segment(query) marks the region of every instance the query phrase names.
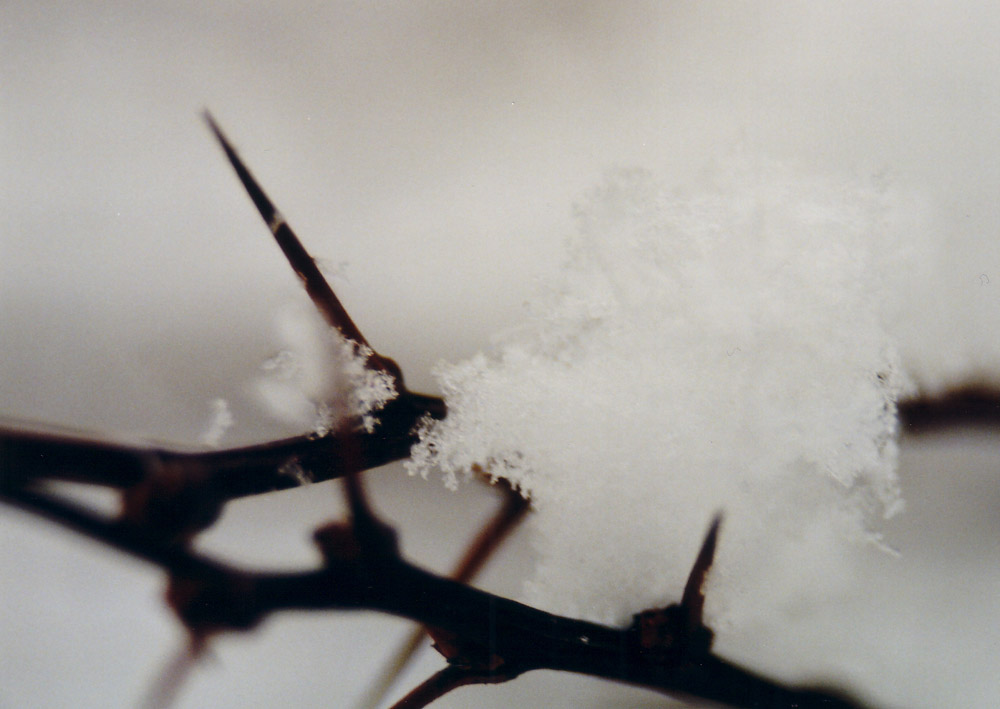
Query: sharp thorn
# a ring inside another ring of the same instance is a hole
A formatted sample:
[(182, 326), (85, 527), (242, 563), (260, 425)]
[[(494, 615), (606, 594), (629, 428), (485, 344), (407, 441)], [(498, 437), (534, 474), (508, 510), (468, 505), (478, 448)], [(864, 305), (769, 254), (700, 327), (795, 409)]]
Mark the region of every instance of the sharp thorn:
[(413, 404), (425, 410), (437, 419), (445, 416), (445, 404), (440, 398), (412, 393), (405, 388), (401, 369), (394, 361), (377, 353), (354, 323), (311, 256), (244, 163), (209, 111), (205, 110), (203, 115), (210, 129), (220, 144), (234, 170), (289, 263), (302, 282), (314, 305), (328, 324), (340, 332), (343, 337), (365, 347), (371, 352), (367, 362), (371, 368), (388, 374), (394, 378), (399, 396), (410, 398)]
[[(210, 113), (206, 109), (204, 117), (244, 187), (289, 263), (304, 285), (311, 299), (326, 321), (346, 338), (371, 349), (361, 332), (355, 325), (312, 258), (288, 224), (253, 176)], [(381, 357), (376, 356), (376, 360), (381, 365)]]
[(702, 625), (702, 621), (705, 598), (703, 588), (707, 575), (713, 563), (722, 516), (721, 511), (715, 515), (704, 540), (701, 548), (689, 575), (684, 591), (681, 604), (688, 612), (689, 623), (691, 627)]

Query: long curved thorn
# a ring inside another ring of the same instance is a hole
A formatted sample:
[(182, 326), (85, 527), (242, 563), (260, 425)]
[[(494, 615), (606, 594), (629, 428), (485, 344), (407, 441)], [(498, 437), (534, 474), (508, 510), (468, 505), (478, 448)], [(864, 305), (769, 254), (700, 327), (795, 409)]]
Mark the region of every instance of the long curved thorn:
[(703, 587), (708, 573), (713, 563), (720, 525), (722, 520), (722, 513), (718, 512), (714, 517), (695, 562), (689, 575), (682, 597), (681, 606), (688, 610), (688, 621), (691, 628), (702, 625), (702, 621), (705, 598)]
[(308, 252), (243, 162), (210, 113), (206, 109), (204, 117), (246, 190), (291, 266), (303, 283), (309, 296), (326, 321), (346, 338), (371, 348), (346, 311)]

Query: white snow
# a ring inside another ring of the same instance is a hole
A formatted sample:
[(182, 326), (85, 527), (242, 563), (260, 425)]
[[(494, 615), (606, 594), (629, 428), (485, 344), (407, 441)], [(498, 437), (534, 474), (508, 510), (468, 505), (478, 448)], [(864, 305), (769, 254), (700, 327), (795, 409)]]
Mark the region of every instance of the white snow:
[(839, 589), (845, 581), (844, 545), (875, 538), (869, 526), (903, 506), (896, 478), (895, 403), (906, 384), (885, 321), (887, 275), (905, 266), (885, 189), (878, 181), (813, 177), (744, 156), (708, 175), (697, 190), (670, 191), (643, 170), (615, 170), (578, 210), (578, 232), (569, 240), (565, 275), (533, 298), (527, 323), (501, 338), (497, 352), (440, 368), (440, 381), (450, 409), (447, 419), (426, 429), (409, 469), (422, 474), (437, 464), (451, 487), (475, 462), (520, 487), (533, 503), (539, 565), (529, 585), (528, 601), (565, 613), (618, 623), (637, 611), (676, 598), (712, 512), (724, 509), (727, 523), (708, 601), (718, 620), (789, 604)]
[(215, 448), (219, 446), (224, 435), (234, 425), (234, 418), (227, 401), (222, 398), (216, 398), (211, 401), (212, 416), (209, 425), (206, 429), (201, 438), (201, 442), (206, 446)]
[(377, 422), (377, 411), (397, 395), (394, 379), (389, 375), (366, 366), (372, 351), (367, 347), (346, 339), (337, 331), (327, 326), (307, 304), (287, 308), (278, 319), (278, 338), (284, 347), (261, 366), (266, 374), (253, 384), (257, 395), (275, 417), (322, 436), (336, 429), (349, 419), (359, 418), (361, 427), (370, 432)]

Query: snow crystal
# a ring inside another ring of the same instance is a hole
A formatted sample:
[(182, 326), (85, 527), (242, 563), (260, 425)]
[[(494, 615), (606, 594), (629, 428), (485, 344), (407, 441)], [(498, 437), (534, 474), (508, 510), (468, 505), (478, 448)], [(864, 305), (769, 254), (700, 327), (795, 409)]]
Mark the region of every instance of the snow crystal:
[(475, 463), (518, 486), (531, 500), (539, 561), (525, 600), (553, 611), (620, 623), (639, 610), (677, 600), (711, 515), (721, 508), (727, 517), (708, 596), (708, 610), (718, 622), (833, 591), (849, 572), (845, 547), (873, 536), (870, 525), (902, 507), (896, 476), (896, 400), (907, 385), (883, 323), (888, 274), (904, 267), (904, 252), (878, 181), (814, 179), (777, 166), (739, 162), (706, 178), (707, 186), (687, 194), (666, 190), (643, 170), (616, 170), (583, 202), (561, 277), (532, 299), (526, 324), (502, 338), (496, 353), (440, 367), (439, 377), (450, 413), (445, 420), (424, 425), (409, 468), (423, 475), (436, 466), (454, 486)]
[(255, 383), (256, 391), (270, 412), (278, 418), (323, 436), (335, 430), (349, 420), (355, 420), (363, 430), (371, 432), (378, 423), (377, 411), (396, 396), (395, 380), (389, 375), (366, 366), (372, 351), (368, 347), (344, 338), (339, 332), (328, 326), (314, 312), (299, 310), (286, 312), (279, 319), (279, 337), (287, 347), (262, 365), (266, 375)]
[(211, 420), (208, 427), (201, 437), (201, 441), (204, 445), (214, 448), (219, 446), (223, 437), (228, 430), (235, 422), (227, 401), (221, 398), (217, 398), (211, 401), (212, 415)]

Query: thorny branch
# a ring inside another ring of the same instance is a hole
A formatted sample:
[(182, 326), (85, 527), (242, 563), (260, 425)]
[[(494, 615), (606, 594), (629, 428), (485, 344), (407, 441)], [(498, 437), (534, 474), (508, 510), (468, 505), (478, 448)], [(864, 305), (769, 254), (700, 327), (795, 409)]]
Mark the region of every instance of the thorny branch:
[[(712, 631), (703, 624), (703, 584), (712, 562), (721, 518), (714, 520), (691, 572), (680, 603), (638, 613), (628, 628), (614, 628), (550, 614), (473, 588), (465, 583), (525, 510), (527, 504), (511, 492), (495, 522), (482, 533), (452, 580), (437, 576), (401, 559), (394, 530), (370, 511), (358, 472), (408, 457), (416, 425), (423, 417), (442, 418), (447, 414), (442, 399), (407, 391), (398, 364), (372, 350), (306, 251), (209, 115), (209, 125), (286, 257), (327, 322), (368, 354), (367, 366), (393, 376), (399, 396), (379, 410), (379, 424), (372, 432), (350, 425), (320, 438), (311, 434), (222, 451), (189, 452), (115, 444), (77, 436), (0, 427), (0, 499), (159, 566), (169, 574), (168, 602), (199, 644), (214, 632), (250, 630), (273, 612), (290, 609), (372, 609), (412, 619), (426, 628), (449, 664), (400, 702), (398, 707), (418, 708), (462, 685), (506, 681), (533, 669), (563, 670), (632, 683), (673, 694), (689, 695), (738, 706), (850, 707), (859, 705), (833, 692), (789, 688), (735, 666), (711, 653)], [(325, 559), (322, 567), (290, 574), (243, 570), (192, 551), (191, 537), (213, 524), (228, 499), (344, 476), (350, 511), (350, 521), (331, 523), (316, 531), (315, 539)], [(904, 403), (900, 410), (906, 427), (918, 430), (962, 420), (1000, 422), (1000, 397), (984, 391), (967, 391), (937, 400)], [(120, 516), (106, 518), (52, 493), (45, 483), (58, 480), (79, 481), (116, 488), (123, 494)]]
[[(503, 493), (503, 501), (499, 509), (470, 543), (467, 550), (450, 574), (451, 579), (460, 583), (470, 582), (507, 537), (519, 524), (529, 510), (529, 501), (517, 492), (505, 481), (501, 479), (496, 483)], [(419, 649), (428, 632), (421, 626), (411, 634), (389, 658), (368, 694), (359, 704), (359, 708), (372, 709), (379, 706), (393, 685)], [(453, 674), (449, 673), (442, 677), (429, 679), (430, 686), (438, 687)]]
[[(789, 688), (740, 668), (710, 653), (711, 632), (697, 621), (693, 633), (688, 626), (695, 613), (681, 604), (639, 613), (629, 627), (621, 629), (550, 614), (428, 572), (400, 558), (393, 529), (377, 518), (368, 506), (358, 476), (346, 477), (351, 523), (334, 522), (318, 529), (314, 537), (325, 559), (322, 568), (292, 573), (250, 571), (231, 566), (181, 546), (157, 539), (148, 529), (129, 521), (111, 520), (31, 486), (3, 489), (3, 500), (164, 568), (172, 578), (167, 598), (184, 625), (196, 635), (252, 629), (270, 614), (281, 610), (370, 609), (408, 618), (432, 628), (439, 647), (454, 670), (444, 675), (452, 685), (505, 681), (534, 669), (561, 670), (628, 682), (668, 693), (696, 696), (737, 706), (799, 707), (852, 707), (858, 704), (830, 692)], [(701, 578), (700, 560), (693, 573)]]
[[(410, 447), (417, 441), (415, 426), (423, 417), (443, 418), (447, 411), (442, 398), (408, 391), (398, 364), (374, 351), (347, 313), (311, 257), (224, 136), (208, 112), (205, 117), (241, 181), (295, 273), (301, 278), (311, 299), (330, 325), (358, 347), (370, 351), (366, 365), (393, 377), (397, 396), (379, 410), (379, 424), (372, 432), (344, 427), (323, 437), (310, 434), (245, 447), (209, 452), (181, 452), (162, 449), (112, 444), (70, 435), (54, 434), (0, 427), (0, 471), (6, 484), (37, 479), (59, 479), (98, 484), (128, 491), (126, 505), (131, 513), (160, 516), (159, 523), (178, 535), (195, 534), (213, 523), (227, 500), (339, 477), (355, 470), (371, 469), (409, 456)], [(160, 505), (156, 513), (146, 509), (147, 503)]]

